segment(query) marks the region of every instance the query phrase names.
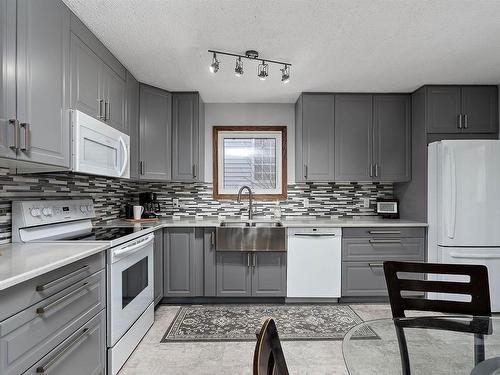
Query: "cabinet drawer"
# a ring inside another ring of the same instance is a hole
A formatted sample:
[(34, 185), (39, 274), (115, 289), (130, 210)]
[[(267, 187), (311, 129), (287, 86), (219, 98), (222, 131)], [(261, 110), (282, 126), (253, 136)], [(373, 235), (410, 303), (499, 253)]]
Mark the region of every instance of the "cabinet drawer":
[(342, 240), (342, 260), (347, 261), (372, 260), (409, 260), (424, 261), (425, 242), (423, 238), (347, 238)]
[[(342, 297), (355, 296), (359, 296), (363, 297), (368, 296), (388, 296), (386, 284), (382, 262), (342, 262)], [(412, 278), (422, 277), (418, 275), (402, 273), (401, 277), (408, 278)]]
[(106, 314), (104, 309), (96, 316), (86, 323), (69, 337), (27, 371), (24, 375), (37, 375), (45, 373), (52, 375), (96, 375), (105, 374), (106, 362), (106, 349), (105, 345), (106, 341)]
[(71, 285), (84, 279), (100, 270), (104, 269), (105, 265), (104, 251), (73, 263), (32, 279), (25, 282), (2, 291), (0, 291), (0, 299), (2, 307), (0, 310), (0, 321), (1, 321), (48, 297), (57, 293)]
[(105, 271), (101, 270), (97, 273), (86, 278), (22, 311), (0, 323), (0, 368), (0, 373), (5, 375), (18, 374), (24, 371), (54, 348), (105, 307), (106, 296), (105, 289)]
[(342, 237), (364, 237), (379, 238), (418, 237), (425, 237), (425, 228), (409, 227), (367, 227), (365, 228), (343, 228), (342, 233)]

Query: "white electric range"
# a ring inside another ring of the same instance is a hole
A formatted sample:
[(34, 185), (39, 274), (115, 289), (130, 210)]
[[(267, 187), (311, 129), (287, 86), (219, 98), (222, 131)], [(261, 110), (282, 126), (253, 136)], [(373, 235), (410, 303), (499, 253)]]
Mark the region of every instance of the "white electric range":
[(139, 225), (131, 227), (101, 227), (92, 225), (92, 219), (96, 217), (92, 201), (88, 199), (76, 200), (15, 201), (12, 205), (12, 234), (13, 242), (70, 242), (77, 241), (106, 243), (111, 247), (107, 251), (107, 351), (108, 374), (116, 374), (154, 322), (153, 248), (154, 236), (151, 228), (146, 228)]

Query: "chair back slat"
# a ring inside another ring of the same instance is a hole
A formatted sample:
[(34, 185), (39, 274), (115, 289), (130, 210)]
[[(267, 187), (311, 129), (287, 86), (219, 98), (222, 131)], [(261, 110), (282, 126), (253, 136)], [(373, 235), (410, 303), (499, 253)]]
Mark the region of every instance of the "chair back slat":
[[(409, 310), (438, 312), (445, 313), (490, 316), (491, 310), (487, 267), (480, 265), (446, 264), (386, 261), (384, 265), (384, 269), (393, 317), (398, 318), (405, 317), (405, 311)], [(425, 280), (412, 280), (407, 278), (399, 277), (397, 273), (407, 273), (469, 276), (469, 282), (460, 282)], [(405, 295), (404, 292), (428, 292), (458, 294), (471, 296), (471, 301), (438, 300), (414, 297)]]
[(261, 329), (257, 336), (257, 341), (254, 354), (253, 371), (253, 375), (289, 375), (288, 370), (282, 349), (274, 319), (268, 317), (263, 324)]

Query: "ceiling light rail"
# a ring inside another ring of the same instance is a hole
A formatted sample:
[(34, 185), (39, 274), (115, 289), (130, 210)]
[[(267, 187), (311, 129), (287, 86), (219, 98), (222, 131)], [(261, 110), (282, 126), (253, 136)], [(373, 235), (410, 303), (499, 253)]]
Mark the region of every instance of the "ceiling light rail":
[(259, 53), (254, 50), (247, 50), (244, 55), (214, 50), (208, 50), (208, 52), (213, 54), (212, 61), (209, 68), (210, 72), (215, 73), (219, 70), (220, 63), (216, 54), (236, 57), (235, 75), (240, 78), (243, 74), (243, 63), (242, 58), (252, 60), (256, 60), (261, 62), (258, 66), (257, 70), (259, 79), (264, 80), (269, 76), (269, 63), (283, 65), (283, 69), (280, 69), (282, 75), (281, 80), (284, 83), (288, 83), (290, 79), (290, 73), (291, 63), (259, 57)]

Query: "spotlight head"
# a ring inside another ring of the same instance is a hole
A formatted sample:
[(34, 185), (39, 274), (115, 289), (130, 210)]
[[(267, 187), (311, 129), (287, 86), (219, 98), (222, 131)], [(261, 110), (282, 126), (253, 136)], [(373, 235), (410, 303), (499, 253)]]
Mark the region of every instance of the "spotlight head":
[(241, 77), (243, 74), (243, 61), (242, 63), (241, 57), (237, 57), (239, 58), (236, 60), (235, 72), (235, 76), (237, 77)]
[(269, 74), (268, 73), (269, 65), (264, 61), (262, 61), (262, 63), (258, 65), (258, 76), (260, 80), (266, 80)]
[(219, 61), (217, 60), (216, 53), (213, 53), (213, 57), (212, 62), (209, 68), (210, 72), (213, 73), (217, 73), (217, 72), (219, 69)]
[(290, 68), (289, 66), (285, 64), (283, 69), (280, 69), (282, 74), (281, 81), (285, 84), (289, 82), (290, 80)]

